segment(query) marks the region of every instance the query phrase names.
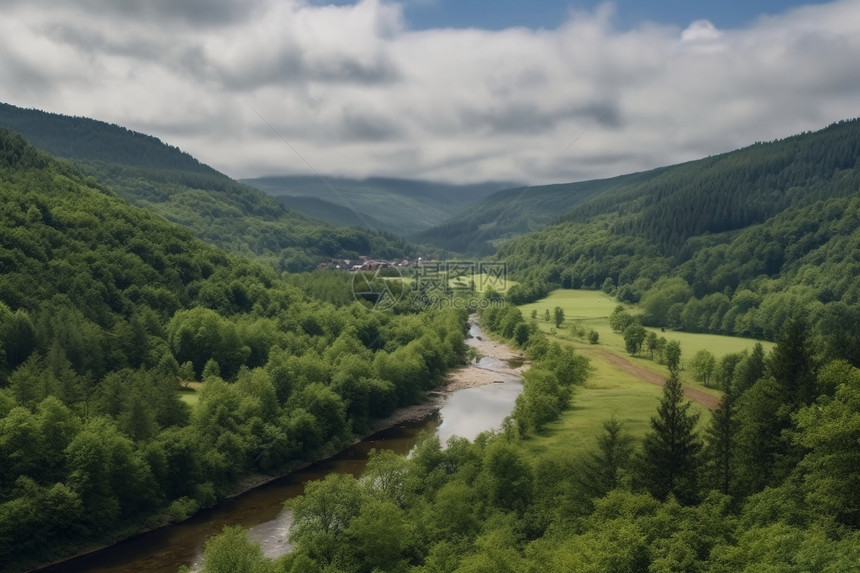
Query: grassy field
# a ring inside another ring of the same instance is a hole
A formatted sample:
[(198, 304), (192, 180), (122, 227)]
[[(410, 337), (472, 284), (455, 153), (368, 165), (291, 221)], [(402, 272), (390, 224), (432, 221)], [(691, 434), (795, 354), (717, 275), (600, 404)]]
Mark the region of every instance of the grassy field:
[(438, 287), (445, 286), (446, 282), (449, 287), (458, 291), (469, 290), (473, 281), (476, 292), (483, 292), (492, 287), (496, 291), (502, 294), (518, 283), (509, 279), (503, 274), (483, 272), (468, 273), (457, 276), (451, 274), (447, 275), (443, 272), (433, 272), (428, 269), (422, 269), (418, 267), (414, 267), (407, 269), (400, 269), (401, 276), (383, 277), (387, 280), (401, 280), (406, 284), (411, 286), (414, 282), (423, 283), (427, 286)]
[[(601, 351), (606, 351), (622, 357), (637, 365), (667, 377), (669, 372), (665, 367), (646, 357), (631, 357), (626, 353), (622, 336), (610, 329), (608, 319), (609, 315), (619, 303), (600, 291), (568, 290), (556, 290), (545, 299), (519, 307), (527, 321), (531, 319), (532, 311), (536, 311), (538, 327), (560, 343), (571, 345), (590, 359), (593, 372), (585, 387), (577, 390), (572, 401), (573, 407), (564, 414), (561, 420), (548, 426), (546, 432), (547, 439), (528, 441), (534, 455), (555, 455), (581, 452), (593, 447), (602, 431), (602, 423), (613, 415), (624, 423), (626, 430), (636, 436), (642, 436), (649, 428), (650, 417), (655, 414), (662, 391), (660, 387), (650, 384), (608, 362)], [(700, 349), (707, 349), (719, 358), (726, 354), (752, 348), (757, 341), (742, 338), (651, 329), (670, 340), (679, 340), (682, 350), (682, 364)], [(599, 332), (599, 345), (591, 345), (575, 337), (570, 330), (574, 324), (581, 325), (586, 331), (593, 330)], [(682, 371), (681, 375), (685, 385), (719, 396), (721, 392), (703, 387)], [(691, 408), (700, 413), (700, 429), (705, 429), (710, 419), (707, 410), (695, 402)], [(553, 310), (557, 305), (565, 311), (565, 322), (557, 329), (552, 318)], [(772, 347), (772, 343), (762, 341), (767, 353)], [(626, 305), (633, 315), (639, 312), (637, 308)], [(546, 309), (552, 317), (549, 322), (544, 320)]]
[[(555, 290), (546, 299), (519, 307), (525, 318), (529, 321), (533, 310), (537, 312), (539, 328), (549, 333), (554, 333), (558, 338), (573, 340), (570, 330), (574, 324), (581, 325), (586, 331), (593, 330), (598, 331), (600, 338), (600, 346), (625, 356), (623, 337), (610, 328), (608, 320), (609, 315), (619, 303), (600, 291), (570, 290)], [(773, 347), (773, 343), (745, 338), (707, 334), (703, 334), (648, 328), (659, 336), (680, 342), (682, 350), (682, 361), (691, 357), (699, 350), (706, 349), (713, 353), (717, 359), (728, 353), (740, 352), (746, 349), (752, 349), (756, 342), (762, 342), (766, 353)], [(544, 320), (545, 311), (549, 309), (551, 316), (556, 305), (565, 311), (565, 322), (557, 329), (552, 321), (548, 322)], [(637, 363), (647, 367), (656, 366), (652, 361), (643, 359), (632, 359)], [(639, 310), (633, 306), (625, 305), (632, 314), (638, 314)], [(653, 368), (658, 372), (665, 373), (665, 369)]]
[(499, 268), (497, 273), (490, 273), (486, 272), (467, 274), (461, 276), (449, 278), (449, 286), (456, 289), (469, 288), (470, 281), (474, 281), (476, 291), (483, 292), (492, 287), (496, 291), (503, 294), (517, 282), (509, 280)]
[[(593, 371), (585, 387), (577, 389), (572, 400), (573, 407), (566, 411), (560, 420), (547, 425), (540, 440), (526, 440), (526, 446), (534, 456), (552, 455), (557, 459), (586, 452), (596, 447), (597, 439), (603, 430), (603, 422), (613, 416), (623, 423), (626, 431), (640, 439), (650, 428), (650, 417), (654, 416), (663, 388), (642, 382), (630, 374), (604, 361), (592, 359), (591, 364)], [(693, 402), (691, 410), (700, 413), (699, 428), (703, 431), (710, 419), (706, 408)]]
[(199, 400), (199, 391), (203, 386), (203, 382), (183, 382), (179, 395), (181, 400), (193, 408)]

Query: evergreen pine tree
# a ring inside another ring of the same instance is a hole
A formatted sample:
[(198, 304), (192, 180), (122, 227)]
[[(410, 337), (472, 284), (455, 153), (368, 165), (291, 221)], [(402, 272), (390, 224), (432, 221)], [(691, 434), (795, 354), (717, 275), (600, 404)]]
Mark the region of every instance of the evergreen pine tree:
[(784, 392), (788, 407), (794, 411), (800, 407), (811, 404), (817, 396), (816, 387), (817, 374), (806, 324), (802, 319), (791, 319), (786, 325), (767, 363), (767, 370), (782, 388)]
[(727, 495), (731, 492), (733, 483), (734, 462), (732, 458), (736, 427), (736, 422), (734, 418), (735, 396), (729, 392), (724, 395), (717, 410), (713, 412), (710, 424), (706, 432), (704, 452), (706, 477), (707, 486)]
[(657, 410), (657, 415), (651, 418), (651, 431), (644, 437), (642, 463), (642, 480), (647, 490), (658, 499), (664, 500), (672, 493), (681, 503), (690, 504), (696, 501), (698, 491), (697, 468), (698, 455), (702, 446), (701, 442), (695, 430), (699, 415), (689, 412), (691, 404), (683, 397), (683, 388), (676, 371), (673, 370), (664, 387), (663, 395)]

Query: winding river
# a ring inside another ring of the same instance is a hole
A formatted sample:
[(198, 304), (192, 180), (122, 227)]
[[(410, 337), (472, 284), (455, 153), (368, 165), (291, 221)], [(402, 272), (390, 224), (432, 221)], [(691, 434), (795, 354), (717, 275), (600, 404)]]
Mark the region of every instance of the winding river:
[(302, 494), (306, 482), (323, 478), (330, 473), (348, 473), (358, 477), (363, 472), (370, 449), (388, 449), (405, 455), (412, 449), (422, 431), (435, 431), (443, 443), (454, 434), (471, 440), (485, 430), (497, 429), (513, 408), (515, 400), (522, 390), (519, 368), (522, 363), (508, 348), (488, 340), (477, 325), (471, 324), (467, 344), (476, 348), (483, 357), (477, 362), (452, 374), (446, 395), (438, 411), (416, 421), (402, 423), (374, 434), (332, 457), (220, 503), (216, 507), (202, 511), (187, 521), (150, 532), (101, 550), (39, 570), (43, 573), (136, 573), (143, 572), (176, 573), (181, 565), (191, 565), (193, 570), (200, 563), (206, 539), (220, 532), (225, 525), (240, 525), (248, 529), (250, 538), (260, 543), (266, 556), (276, 557), (289, 551), (288, 533), (292, 513), (284, 507), (284, 502)]

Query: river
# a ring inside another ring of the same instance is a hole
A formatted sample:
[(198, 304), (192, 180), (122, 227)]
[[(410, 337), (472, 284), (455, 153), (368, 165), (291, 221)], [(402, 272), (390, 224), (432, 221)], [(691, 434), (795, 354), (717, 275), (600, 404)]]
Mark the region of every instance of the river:
[(520, 374), (522, 361), (506, 347), (487, 339), (477, 325), (471, 324), (467, 344), (476, 348), (482, 356), (481, 361), (451, 373), (444, 398), (438, 411), (416, 421), (402, 423), (374, 434), (334, 456), (220, 503), (216, 507), (202, 511), (187, 521), (159, 529), (95, 552), (39, 570), (43, 573), (176, 573), (181, 565), (198, 566), (201, 560), (206, 539), (220, 532), (225, 525), (240, 525), (248, 529), (249, 538), (259, 542), (266, 556), (276, 557), (289, 551), (288, 534), (292, 513), (284, 507), (284, 502), (302, 494), (306, 482), (323, 478), (330, 473), (348, 473), (358, 477), (363, 472), (370, 449), (388, 449), (404, 455), (409, 452), (423, 431), (435, 431), (443, 443), (454, 434), (471, 440), (485, 430), (497, 429), (513, 408), (516, 398), (522, 391)]

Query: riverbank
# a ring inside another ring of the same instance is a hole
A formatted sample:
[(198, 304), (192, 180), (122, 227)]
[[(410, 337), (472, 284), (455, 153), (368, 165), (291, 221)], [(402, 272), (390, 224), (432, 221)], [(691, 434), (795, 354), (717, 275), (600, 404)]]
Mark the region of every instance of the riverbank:
[(525, 359), (523, 355), (506, 344), (493, 340), (481, 331), (475, 317), (470, 317), (470, 334), (465, 343), (477, 352), (479, 359), (477, 363), (471, 364), (452, 371), (446, 376), (444, 390), (449, 393), (454, 391), (482, 386), (488, 384), (500, 382), (500, 375), (519, 376), (531, 366)]
[[(400, 424), (422, 420), (438, 412), (444, 404), (449, 394), (461, 390), (501, 382), (500, 375), (519, 376), (530, 366), (522, 354), (505, 344), (491, 339), (480, 329), (476, 317), (472, 316), (469, 320), (470, 332), (465, 341), (466, 345), (475, 349), (479, 357), (478, 362), (462, 366), (451, 371), (446, 375), (439, 389), (431, 392), (424, 402), (399, 409), (386, 418), (375, 421), (368, 431), (355, 436), (351, 444), (343, 445), (344, 448), (364, 440), (378, 432), (392, 428)], [(285, 473), (274, 476), (263, 474), (254, 474), (247, 477), (238, 484), (235, 491), (227, 497), (232, 498), (297, 471), (304, 469), (317, 462), (303, 462)], [(335, 455), (337, 451), (324, 455), (322, 459)]]
[(441, 408), (446, 398), (446, 393), (436, 392), (432, 393), (425, 402), (401, 408), (389, 416), (373, 423), (368, 431), (354, 435), (352, 440), (333, 450), (322, 454), (319, 459), (315, 461), (301, 462), (287, 471), (278, 475), (260, 474), (252, 474), (241, 480), (233, 491), (224, 499), (231, 499), (274, 481), (278, 480), (332, 457), (347, 448), (369, 438), (379, 432), (393, 428), (401, 424), (422, 420), (438, 412)]
[[(470, 321), (470, 337), (466, 339), (466, 344), (477, 349), (480, 361), (452, 370), (440, 383), (437, 389), (430, 392), (423, 403), (400, 409), (384, 419), (378, 420), (363, 432), (320, 453), (319, 461), (297, 463), (278, 475), (252, 474), (239, 482), (227, 498), (211, 509), (204, 510), (187, 520), (170, 522), (164, 515), (158, 522), (154, 517), (133, 532), (128, 529), (111, 542), (89, 547), (76, 556), (52, 563), (48, 570), (54, 573), (96, 569), (111, 573), (132, 570), (146, 570), (167, 573), (175, 572), (179, 564), (191, 562), (201, 549), (206, 538), (217, 533), (223, 525), (240, 525), (253, 529), (262, 521), (280, 519), (274, 516), (258, 517), (283, 506), (280, 497), (272, 503), (267, 496), (281, 496), (281, 490), (292, 488), (288, 496), (300, 495), (306, 479), (320, 479), (329, 471), (355, 472), (354, 448), (379, 448), (392, 443), (392, 432), (412, 440), (418, 435), (417, 424), (430, 423), (433, 428), (439, 425), (437, 413), (445, 411), (479, 386), (492, 385), (490, 394), (472, 394), (472, 400), (498, 408), (498, 396), (509, 392), (510, 378), (523, 370), (522, 357), (512, 349), (487, 338), (474, 323)], [(455, 414), (445, 415), (447, 427), (461, 418), (467, 418), (471, 424), (482, 424), (476, 404), (472, 403)], [(274, 521), (269, 534), (277, 537), (286, 524)], [(482, 429), (497, 427), (498, 420), (485, 425)], [(402, 453), (406, 453), (410, 445), (399, 446)], [(506, 384), (494, 384), (502, 378), (509, 380)], [(368, 437), (370, 444), (358, 444)], [(285, 477), (287, 484), (279, 484)], [(83, 564), (75, 559), (86, 559)], [(273, 547), (278, 543), (269, 540)]]

